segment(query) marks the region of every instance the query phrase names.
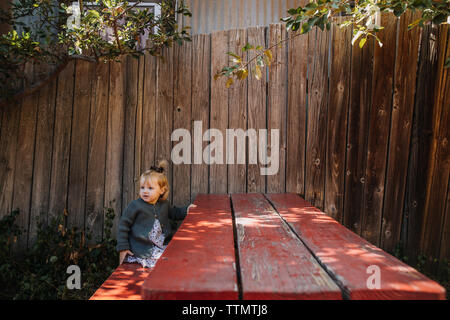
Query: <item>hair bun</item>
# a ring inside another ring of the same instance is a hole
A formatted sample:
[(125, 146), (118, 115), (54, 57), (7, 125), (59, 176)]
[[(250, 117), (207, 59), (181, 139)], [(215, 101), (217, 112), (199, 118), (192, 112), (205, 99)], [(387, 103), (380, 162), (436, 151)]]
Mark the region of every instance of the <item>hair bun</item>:
[(158, 167), (163, 170), (162, 171), (162, 172), (166, 173), (169, 166), (169, 164), (167, 160), (164, 159), (159, 161), (157, 167)]

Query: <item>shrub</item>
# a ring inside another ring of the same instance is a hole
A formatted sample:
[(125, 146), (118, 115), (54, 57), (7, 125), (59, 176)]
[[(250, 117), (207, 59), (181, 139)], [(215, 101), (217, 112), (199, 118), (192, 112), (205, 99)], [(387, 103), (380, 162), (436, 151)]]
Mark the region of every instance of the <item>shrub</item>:
[[(12, 254), (11, 247), (14, 241), (23, 232), (14, 224), (18, 211), (14, 211), (0, 220), (0, 282), (2, 289), (0, 299), (88, 299), (113, 271), (117, 265), (118, 255), (115, 249), (116, 240), (111, 237), (112, 222), (114, 218), (114, 210), (106, 208), (105, 215), (104, 237), (93, 242), (90, 234), (76, 228), (69, 229), (64, 226), (64, 222), (67, 212), (51, 219), (48, 224), (38, 223), (37, 238), (33, 245), (25, 252), (21, 254)], [(71, 275), (66, 273), (69, 265), (79, 265), (81, 272), (81, 289), (68, 289), (66, 285), (67, 278)]]

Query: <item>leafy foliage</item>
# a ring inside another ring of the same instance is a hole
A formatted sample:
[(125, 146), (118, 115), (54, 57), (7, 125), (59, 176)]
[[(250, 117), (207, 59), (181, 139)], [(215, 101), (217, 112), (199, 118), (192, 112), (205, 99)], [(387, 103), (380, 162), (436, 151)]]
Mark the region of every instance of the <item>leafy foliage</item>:
[[(40, 222), (38, 226), (37, 239), (31, 248), (21, 256), (11, 254), (11, 246), (16, 238), (21, 234), (21, 230), (14, 224), (18, 211), (14, 211), (0, 220), (0, 284), (2, 288), (0, 299), (88, 299), (113, 271), (118, 261), (118, 255), (115, 249), (116, 240), (111, 237), (111, 229), (113, 225), (114, 212), (111, 208), (105, 209), (104, 238), (93, 242), (90, 235), (75, 228), (67, 229), (64, 225), (66, 213), (54, 218), (47, 224)], [(65, 284), (69, 276), (66, 272), (69, 265), (79, 265), (81, 272), (81, 280), (82, 288), (69, 290)]]
[(423, 253), (419, 253), (415, 260), (416, 260), (416, 263), (412, 263), (410, 257), (406, 256), (404, 252), (405, 251), (403, 242), (398, 242), (394, 250), (393, 255), (405, 263), (413, 267), (431, 279), (441, 284), (446, 290), (447, 299), (450, 299), (450, 261), (444, 257), (440, 262), (437, 258), (429, 257)]
[(148, 52), (153, 55), (158, 56), (162, 47), (191, 40), (188, 31), (189, 27), (179, 28), (176, 20), (179, 15), (190, 16), (191, 14), (182, 1), (175, 9), (174, 1), (164, 0), (160, 3), (161, 9), (160, 15), (156, 15), (148, 9), (141, 9), (136, 6), (143, 1), (138, 0), (131, 6), (128, 1), (120, 0), (93, 0), (89, 6), (78, 0), (79, 6), (68, 5), (73, 1), (37, 0), (18, 0), (10, 4), (10, 11), (0, 10), (0, 23), (10, 25), (11, 29), (8, 33), (0, 35), (0, 96), (5, 97), (17, 94), (32, 86), (32, 81), (25, 76), (27, 63), (41, 64), (60, 70), (55, 67), (66, 63), (72, 59), (83, 59), (95, 62), (102, 61), (119, 60), (122, 55), (129, 54), (138, 56)]
[[(353, 31), (352, 45), (358, 42), (361, 49), (367, 41), (368, 37), (374, 37), (381, 47), (382, 43), (376, 34), (384, 28), (379, 22), (380, 12), (390, 12), (399, 17), (408, 10), (421, 12), (421, 17), (409, 25), (409, 29), (418, 26), (422, 27), (427, 24), (441, 24), (446, 22), (450, 14), (450, 1), (412, 0), (407, 1), (393, 0), (368, 0), (352, 1), (330, 0), (315, 0), (302, 7), (292, 8), (287, 11), (290, 16), (280, 19), (285, 22), (287, 31), (291, 31), (290, 36), (280, 41), (267, 49), (247, 43), (241, 50), (245, 51), (256, 49), (255, 55), (246, 62), (241, 55), (230, 52), (226, 53), (232, 57), (231, 64), (216, 73), (215, 79), (223, 76), (228, 78), (226, 83), (227, 87), (231, 86), (235, 79), (242, 80), (246, 78), (249, 69), (253, 69), (255, 78), (259, 79), (261, 75), (261, 68), (270, 65), (272, 58), (271, 49), (295, 37), (308, 32), (314, 27), (330, 30), (332, 24), (337, 17), (344, 16), (343, 22), (338, 25), (342, 28), (352, 27)], [(445, 62), (446, 67), (450, 67), (450, 57)]]

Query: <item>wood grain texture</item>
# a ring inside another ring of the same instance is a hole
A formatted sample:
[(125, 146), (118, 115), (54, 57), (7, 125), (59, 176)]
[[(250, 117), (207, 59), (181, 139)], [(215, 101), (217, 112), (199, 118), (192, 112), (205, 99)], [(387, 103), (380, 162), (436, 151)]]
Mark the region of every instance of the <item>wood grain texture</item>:
[(444, 259), (448, 259), (450, 255), (450, 191), (449, 193), (450, 185), (450, 177), (447, 189), (447, 193), (446, 210), (445, 215), (444, 222), (442, 227), (443, 229), (441, 237), (440, 253), (439, 260), (440, 262), (444, 262)]
[(14, 104), (11, 103), (2, 109), (3, 110), (2, 127), (0, 145), (0, 218), (10, 213), (13, 209), (12, 202), (14, 185), (16, 150), (18, 130), (20, 118), (21, 105), (20, 103)]
[[(156, 157), (156, 162), (164, 159), (169, 162), (169, 167), (166, 175), (171, 188), (173, 184), (172, 178), (173, 170), (173, 166), (170, 160), (171, 150), (172, 144), (170, 139), (173, 127), (173, 115), (174, 81), (173, 77), (174, 73), (174, 67), (173, 63), (174, 59), (174, 47), (162, 49), (162, 59), (158, 59), (157, 68), (158, 82), (158, 86), (156, 108), (156, 118), (155, 122), (156, 130), (156, 147), (155, 151)], [(169, 198), (172, 202), (173, 193), (170, 191)]]
[(70, 157), (68, 192), (68, 205), (67, 203), (68, 212), (67, 223), (69, 228), (75, 227), (79, 229), (83, 230), (85, 226), (85, 209), (87, 178), (87, 171), (89, 140), (89, 128), (91, 99), (90, 98), (92, 91), (92, 82), (94, 77), (95, 65), (90, 62), (80, 60), (76, 61), (75, 74), (74, 97), (73, 106), (72, 127)]
[[(282, 217), (286, 220), (300, 237), (304, 243), (318, 259), (322, 266), (337, 279), (347, 298), (352, 299), (445, 299), (445, 289), (419, 272), (378, 248), (349, 230), (300, 197), (294, 194), (267, 194), (268, 198)], [(367, 272), (368, 268), (374, 265), (380, 269), (380, 289), (368, 289), (368, 279), (372, 274)]]
[(135, 158), (136, 134), (136, 119), (138, 100), (139, 70), (139, 60), (131, 56), (127, 56), (122, 63), (124, 63), (125, 71), (125, 89), (124, 124), (124, 141), (123, 164), (123, 176), (122, 199), (122, 210), (124, 210), (131, 201), (135, 199)]
[(116, 268), (115, 270), (95, 293), (91, 296), (89, 300), (141, 300), (141, 289), (143, 283), (150, 273), (152, 269), (142, 267), (138, 264), (133, 264), (125, 263)]
[[(261, 135), (259, 130), (267, 128), (266, 123), (266, 111), (267, 105), (266, 101), (267, 87), (267, 81), (266, 72), (263, 72), (260, 80), (255, 79), (255, 72), (253, 68), (250, 68), (247, 83), (248, 88), (247, 107), (248, 122), (247, 123), (248, 129), (255, 129), (258, 134), (259, 139)], [(262, 159), (256, 154), (257, 163), (255, 164), (247, 160), (247, 192), (266, 192), (266, 176), (261, 174), (262, 162), (266, 163), (268, 159)], [(247, 42), (256, 46), (266, 47), (265, 34), (267, 29), (263, 27), (255, 27), (247, 29)], [(248, 156), (249, 158), (252, 152), (258, 152), (258, 149), (249, 149), (254, 146), (248, 145)]]
[(143, 96), (142, 125), (142, 144), (141, 167), (141, 173), (150, 169), (151, 166), (155, 164), (156, 150), (156, 121), (157, 85), (157, 62), (156, 58), (146, 53), (145, 58), (145, 63), (143, 72), (144, 74), (144, 92)]
[[(344, 201), (345, 165), (346, 153), (347, 123), (348, 114), (350, 81), (351, 71), (351, 31), (349, 28), (341, 29), (336, 25), (332, 25), (331, 60), (331, 65), (329, 87), (329, 102), (327, 120), (327, 138), (325, 184), (324, 207), (324, 211), (339, 222), (343, 221)], [(345, 19), (341, 18), (336, 23), (342, 22)]]
[[(217, 71), (220, 71), (223, 67), (228, 65), (228, 56), (224, 53), (228, 51), (229, 31), (220, 31), (211, 34), (211, 72), (210, 123), (210, 128), (218, 129), (222, 132), (223, 140), (223, 149), (218, 148), (222, 155), (222, 159), (217, 159), (219, 163), (214, 162), (209, 165), (209, 193), (227, 193), (228, 182), (227, 181), (227, 168), (225, 154), (222, 150), (225, 150), (225, 133), (228, 126), (228, 98), (229, 92), (225, 85), (227, 78), (221, 77), (216, 80), (213, 78)], [(215, 142), (215, 137), (206, 134), (205, 138), (208, 138), (208, 145)], [(214, 157), (216, 155), (214, 152), (210, 154)]]
[(307, 126), (308, 130), (307, 137), (306, 169), (305, 186), (305, 198), (319, 208), (323, 208), (324, 204), (324, 199), (326, 151), (326, 125), (328, 101), (328, 54), (329, 34), (326, 30), (322, 31), (317, 29), (309, 35), (309, 47), (316, 49), (313, 51), (309, 51), (308, 63), (309, 67), (308, 76), (308, 105)]
[[(237, 137), (230, 141), (226, 140), (229, 145), (226, 145), (226, 154), (225, 158), (228, 165), (227, 171), (228, 193), (246, 192), (247, 186), (247, 168), (248, 158), (247, 154), (248, 146), (248, 139), (244, 137), (244, 146), (239, 144), (240, 139)], [(247, 79), (236, 82), (228, 89), (228, 128), (236, 131), (241, 128), (245, 133), (247, 129)], [(247, 44), (247, 35), (244, 29), (228, 31), (228, 50), (243, 57), (243, 61), (247, 60), (247, 54), (242, 52), (242, 48)], [(245, 160), (243, 164), (238, 162), (239, 153), (243, 153)], [(227, 159), (231, 152), (233, 153), (233, 159)]]
[(237, 299), (238, 297), (232, 219), (229, 195), (207, 195), (199, 194), (193, 203), (198, 206), (191, 209), (187, 216), (167, 247), (164, 254), (157, 263), (152, 272), (144, 282), (142, 292), (143, 299), (148, 300), (180, 299), (194, 300)]
[(402, 233), (402, 241), (406, 249), (406, 254), (410, 259), (410, 263), (416, 264), (420, 249), (420, 236), (416, 235), (421, 234), (426, 196), (427, 180), (429, 165), (429, 159), (432, 136), (433, 116), (433, 109), (436, 105), (434, 102), (435, 97), (434, 92), (437, 80), (437, 61), (438, 55), (436, 41), (436, 36), (438, 33), (438, 26), (425, 26), (421, 31), (421, 39), (417, 79), (416, 94), (412, 127), (411, 145), (409, 153), (409, 164), (406, 187), (404, 217), (405, 221), (404, 223), (406, 231)]
[[(192, 83), (192, 60), (193, 48), (192, 43), (188, 42), (182, 44), (174, 46), (174, 85), (173, 124), (173, 131), (179, 128), (185, 129), (190, 132), (192, 124), (191, 118), (192, 106), (192, 86), (188, 85)], [(177, 206), (185, 206), (190, 203), (191, 173), (191, 164), (189, 163), (173, 164), (173, 183), (172, 187), (173, 197), (173, 204)], [(180, 141), (172, 141), (172, 147), (180, 142), (185, 138), (180, 138)], [(192, 137), (188, 142), (191, 146)]]
[[(307, 78), (308, 56), (308, 35), (301, 35), (289, 40), (288, 47), (288, 101), (287, 122), (286, 185), (286, 192), (294, 192), (304, 195), (305, 175), (306, 134), (307, 130), (306, 126), (307, 104)], [(289, 37), (295, 34), (288, 34)]]
[(435, 93), (435, 101), (436, 105), (433, 114), (433, 138), (430, 153), (430, 167), (427, 188), (427, 195), (425, 207), (425, 214), (421, 237), (421, 247), (422, 251), (427, 257), (426, 267), (430, 270), (435, 270), (436, 266), (433, 262), (434, 259), (439, 259), (440, 253), (441, 239), (445, 218), (446, 202), (441, 199), (447, 199), (448, 182), (450, 175), (450, 152), (449, 148), (450, 132), (450, 97), (448, 93), (450, 88), (450, 74), (449, 70), (442, 67), (445, 60), (450, 54), (450, 34), (448, 26), (441, 26), (440, 31), (438, 67), (438, 83)]
[(73, 96), (75, 73), (75, 62), (71, 61), (61, 73), (58, 77), (58, 88), (55, 106), (55, 117), (52, 160), (52, 169), (50, 190), (49, 220), (57, 216), (62, 215), (67, 206), (68, 183), (70, 151), (70, 143), (72, 127), (71, 123), (73, 107)]
[[(197, 35), (193, 37), (192, 50), (192, 70), (196, 71), (192, 73), (192, 114), (191, 139), (195, 134), (200, 134), (202, 143), (198, 146), (193, 142), (192, 152), (191, 179), (191, 203), (196, 197), (198, 193), (208, 193), (209, 183), (209, 165), (206, 164), (203, 158), (203, 150), (209, 143), (203, 140), (203, 132), (209, 128), (210, 97), (211, 83), (211, 66), (210, 62), (211, 56), (211, 35)], [(194, 130), (194, 121), (201, 121), (202, 129), (197, 133)]]
[[(286, 187), (286, 174), (285, 170), (286, 152), (286, 134), (287, 98), (286, 94), (287, 86), (287, 51), (286, 46), (277, 45), (272, 50), (273, 60), (268, 72), (268, 85), (267, 124), (268, 140), (267, 147), (267, 152), (271, 154), (275, 151), (270, 148), (272, 143), (271, 138), (271, 130), (279, 130), (279, 166), (278, 170), (275, 174), (267, 176), (267, 192), (284, 192)], [(268, 31), (268, 38), (267, 42), (269, 47), (281, 41), (287, 37), (286, 29), (284, 25), (280, 24), (270, 24)], [(273, 163), (267, 166), (273, 166)]]
[(385, 125), (390, 122), (392, 110), (392, 96), (395, 65), (395, 56), (397, 25), (397, 18), (388, 12), (381, 15), (381, 20), (385, 28), (380, 33), (380, 38), (383, 43), (382, 49), (375, 43), (374, 60), (374, 68), (372, 96), (372, 105), (370, 110), (369, 131), (367, 150), (367, 161), (366, 172), (364, 180), (364, 206), (362, 228), (362, 236), (373, 244), (378, 245), (380, 240), (380, 235), (383, 203), (385, 190), (386, 161), (387, 157), (390, 125)]
[(366, 167), (367, 145), (367, 141), (369, 125), (369, 116), (371, 105), (372, 86), (373, 76), (373, 61), (374, 41), (368, 41), (362, 49), (352, 48), (351, 82), (350, 87), (350, 102), (348, 114), (347, 143), (347, 148), (345, 174), (345, 186), (343, 223), (347, 228), (361, 235), (364, 203), (364, 182)]
[(39, 222), (46, 223), (48, 218), (50, 191), (51, 168), (52, 162), (55, 112), (55, 102), (57, 86), (57, 81), (53, 80), (39, 91), (35, 149), (34, 159), (32, 192), (31, 199), (28, 243), (28, 247), (32, 245), (35, 241)]
[(242, 290), (243, 300), (280, 299), (341, 299), (342, 297), (340, 289), (320, 266), (304, 245), (282, 220), (262, 194), (258, 193), (231, 195), (237, 232), (237, 246), (239, 255)]
[(140, 55), (138, 63), (139, 65), (138, 70), (139, 74), (138, 75), (137, 98), (136, 116), (135, 137), (135, 147), (134, 154), (135, 152), (134, 161), (134, 198), (136, 199), (139, 195), (140, 187), (140, 183), (139, 179), (141, 174), (146, 170), (142, 169), (143, 145), (142, 143), (144, 134), (143, 129), (144, 120), (143, 117), (143, 109), (145, 90), (144, 91), (145, 67), (145, 55)]
[(102, 238), (104, 205), (105, 177), (107, 130), (108, 111), (109, 101), (109, 73), (110, 63), (101, 63), (96, 66), (93, 82), (93, 92), (91, 96), (90, 125), (89, 132), (89, 147), (87, 169), (86, 209), (86, 228), (91, 232), (93, 239)]
[[(28, 230), (29, 225), (30, 204), (32, 191), (35, 143), (37, 112), (37, 106), (40, 92), (36, 92), (24, 98), (20, 107), (20, 116), (15, 155), (14, 189), (12, 201), (12, 210), (18, 209), (20, 212), (16, 219), (17, 226), (24, 230)], [(17, 242), (13, 246), (13, 251), (18, 252), (24, 250), (27, 246), (28, 233), (23, 233), (18, 238)], [(32, 65), (28, 65), (25, 69), (25, 73), (30, 75), (33, 82), (35, 79), (37, 70)]]
[(111, 62), (110, 67), (110, 91), (108, 113), (106, 161), (105, 168), (105, 190), (104, 207), (113, 209), (115, 213), (112, 230), (112, 236), (116, 237), (117, 225), (121, 215), (122, 205), (122, 190), (123, 168), (124, 132), (125, 86), (124, 81), (125, 77), (124, 73), (125, 69), (122, 63), (116, 62)]
[(380, 247), (387, 251), (392, 252), (400, 241), (400, 237), (407, 171), (407, 166), (409, 153), (411, 132), (415, 93), (418, 53), (420, 36), (418, 27), (408, 31), (408, 25), (420, 18), (421, 14), (408, 12), (400, 19), (399, 24), (398, 37), (403, 40), (398, 42), (395, 69), (394, 91), (389, 144), (384, 201)]

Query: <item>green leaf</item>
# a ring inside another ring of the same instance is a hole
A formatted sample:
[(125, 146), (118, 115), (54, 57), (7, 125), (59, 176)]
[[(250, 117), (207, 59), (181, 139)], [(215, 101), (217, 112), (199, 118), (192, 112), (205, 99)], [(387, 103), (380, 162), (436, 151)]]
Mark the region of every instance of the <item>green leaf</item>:
[(301, 28), (300, 33), (303, 34), (307, 33), (310, 29), (311, 27), (308, 22), (304, 22), (306, 23), (303, 23)]
[(246, 43), (246, 44), (242, 49), (243, 52), (253, 49), (254, 49), (254, 46), (249, 44), (250, 43)]
[(367, 39), (366, 37), (365, 37), (361, 39), (359, 43), (359, 47), (362, 48), (363, 48), (364, 44), (366, 43)]
[(235, 58), (240, 60), (241, 58), (241, 57), (237, 55), (232, 52), (227, 52), (225, 53), (231, 56), (235, 57)]

